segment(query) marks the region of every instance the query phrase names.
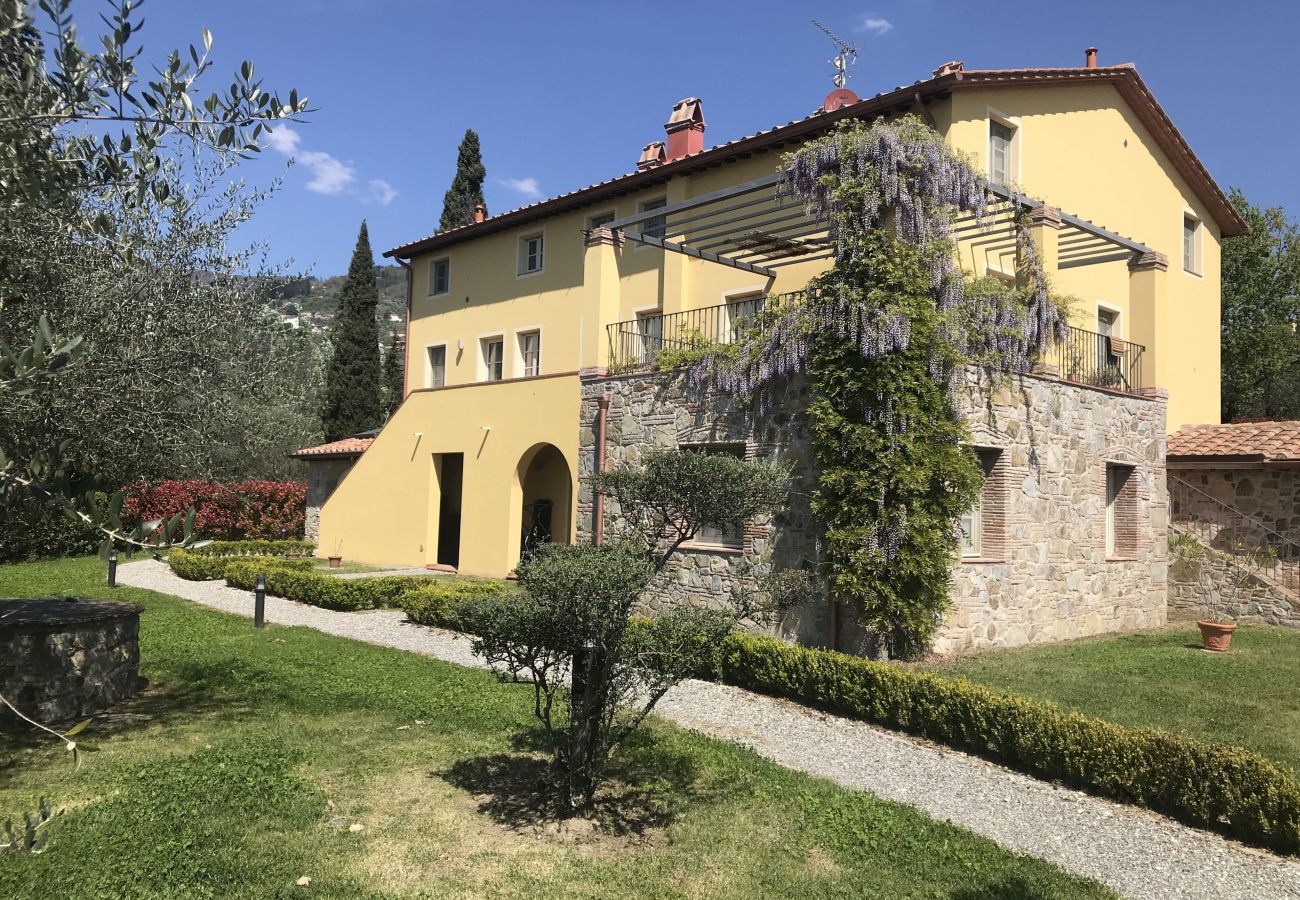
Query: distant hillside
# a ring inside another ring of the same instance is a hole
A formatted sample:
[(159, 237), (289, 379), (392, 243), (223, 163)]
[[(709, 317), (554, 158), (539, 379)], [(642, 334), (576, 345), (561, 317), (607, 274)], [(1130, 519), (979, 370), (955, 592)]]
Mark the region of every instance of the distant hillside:
[[(345, 280), (345, 274), (322, 279), (311, 276), (288, 283), (276, 291), (275, 307), (282, 313), (296, 311), (312, 315), (318, 326), (326, 324), (337, 311), (339, 294)], [(405, 274), (401, 267), (394, 265), (378, 265), (376, 270), (379, 292), (379, 315), (382, 332), (401, 329), (405, 319)], [(397, 316), (396, 320), (390, 321), (391, 314)]]

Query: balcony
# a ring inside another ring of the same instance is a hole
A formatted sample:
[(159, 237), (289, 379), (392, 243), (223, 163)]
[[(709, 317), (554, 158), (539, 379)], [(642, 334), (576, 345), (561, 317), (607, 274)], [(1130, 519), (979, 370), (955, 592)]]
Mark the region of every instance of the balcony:
[[(656, 368), (662, 351), (681, 351), (710, 344), (736, 343), (756, 327), (761, 330), (764, 326), (763, 312), (799, 304), (806, 295), (800, 291), (785, 294), (748, 298), (714, 306), (667, 314), (639, 315), (636, 320), (612, 323), (607, 326), (611, 371), (622, 373)], [(1056, 367), (1063, 380), (1134, 395), (1143, 386), (1140, 369), (1145, 346), (1080, 328), (1069, 327), (1065, 338), (1051, 347), (1040, 362)]]

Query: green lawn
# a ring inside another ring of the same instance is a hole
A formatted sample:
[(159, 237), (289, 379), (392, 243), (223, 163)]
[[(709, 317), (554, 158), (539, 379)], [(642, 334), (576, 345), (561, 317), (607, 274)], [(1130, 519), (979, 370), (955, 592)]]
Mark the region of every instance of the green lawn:
[(734, 898), (785, 897), (1081, 898), (1113, 896), (1102, 888), (900, 806), (779, 768), (752, 752), (658, 722), (620, 756), (621, 799), (606, 803), (596, 830), (548, 828), (534, 810), (541, 763), (535, 751), (529, 686), (500, 684), (488, 674), (298, 628), (251, 629), (249, 622), (146, 591), (103, 589), (100, 563), (81, 560), (0, 568), (0, 598), (68, 593), (141, 601), (143, 670), (153, 685), (114, 725), (96, 724), (83, 737), (101, 748), (75, 771), (59, 746), (37, 739), (0, 738), (0, 814), (16, 815), (47, 794), (65, 811), (43, 856), (0, 856), (0, 897), (118, 898), (437, 897), (550, 898)]
[(1300, 629), (1244, 624), (1235, 632), (1228, 654), (1204, 652), (1196, 626), (1175, 626), (1152, 632), (987, 653), (934, 667), (945, 675), (961, 675), (996, 688), (1053, 701), (1062, 706), (1123, 724), (1156, 726), (1201, 740), (1244, 746), (1300, 771)]

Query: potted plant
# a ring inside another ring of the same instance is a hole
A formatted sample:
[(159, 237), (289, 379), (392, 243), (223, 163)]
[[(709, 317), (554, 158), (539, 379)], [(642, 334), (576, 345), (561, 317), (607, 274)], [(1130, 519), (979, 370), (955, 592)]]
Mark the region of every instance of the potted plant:
[(339, 568), (342, 560), (341, 553), (341, 537), (336, 542), (335, 554), (328, 556), (328, 563), (330, 568)]
[(1169, 544), (1176, 565), (1194, 566), (1196, 584), (1204, 605), (1205, 617), (1197, 621), (1204, 649), (1215, 652), (1227, 652), (1237, 625), (1236, 617), (1238, 595), (1258, 570), (1269, 568), (1276, 560), (1275, 550), (1267, 546), (1248, 549), (1241, 541), (1234, 542), (1231, 555), (1224, 554), (1223, 576), (1216, 580), (1206, 565), (1209, 554), (1215, 553), (1190, 534), (1176, 533), (1170, 535)]

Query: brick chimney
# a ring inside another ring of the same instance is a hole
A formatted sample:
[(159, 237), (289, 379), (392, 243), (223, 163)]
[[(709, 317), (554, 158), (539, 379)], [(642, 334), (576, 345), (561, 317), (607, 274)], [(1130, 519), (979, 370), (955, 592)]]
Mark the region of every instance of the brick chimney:
[(1092, 69), (1097, 68), (1097, 60), (1098, 48), (1094, 47), (1088, 47), (1085, 52), (1085, 68)]
[(644, 147), (637, 164), (637, 171), (644, 171), (662, 165), (665, 159), (665, 143), (661, 141), (654, 141)]
[(674, 107), (669, 120), (664, 126), (667, 133), (666, 163), (702, 152), (705, 124), (702, 113), (701, 101), (697, 98), (687, 98), (678, 102)]

